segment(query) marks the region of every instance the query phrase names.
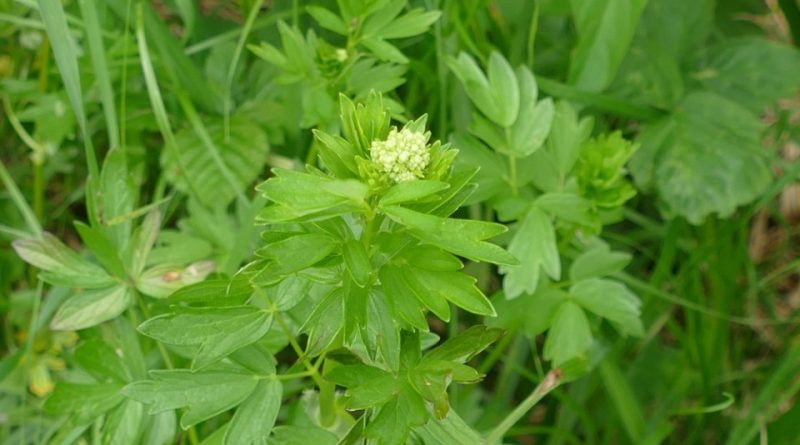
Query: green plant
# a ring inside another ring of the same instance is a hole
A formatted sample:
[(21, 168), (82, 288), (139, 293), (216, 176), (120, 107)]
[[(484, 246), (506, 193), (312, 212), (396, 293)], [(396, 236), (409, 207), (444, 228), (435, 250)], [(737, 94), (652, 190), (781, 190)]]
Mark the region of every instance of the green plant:
[(796, 48), (800, 13), (791, 1), (750, 0), (501, 0), (127, 1), (0, 0), (0, 344), (0, 442), (12, 444), (391, 444), (610, 443), (795, 443), (798, 418), (796, 268), (796, 149), (800, 53)]

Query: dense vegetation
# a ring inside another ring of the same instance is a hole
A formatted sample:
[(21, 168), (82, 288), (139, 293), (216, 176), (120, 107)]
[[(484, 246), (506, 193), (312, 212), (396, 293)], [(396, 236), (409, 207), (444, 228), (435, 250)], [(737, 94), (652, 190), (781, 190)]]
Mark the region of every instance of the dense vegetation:
[(11, 444), (541, 444), (800, 444), (800, 297), (798, 246), (800, 151), (800, 2), (775, 0), (237, 0), (0, 0), (0, 182), (0, 337), (0, 442)]

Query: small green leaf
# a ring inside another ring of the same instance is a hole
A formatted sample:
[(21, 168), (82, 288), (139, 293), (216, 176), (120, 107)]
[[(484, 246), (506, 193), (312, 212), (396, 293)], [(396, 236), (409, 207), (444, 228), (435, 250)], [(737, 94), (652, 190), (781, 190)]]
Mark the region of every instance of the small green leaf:
[(202, 281), (216, 268), (216, 264), (211, 261), (199, 261), (187, 266), (175, 266), (168, 264), (154, 266), (140, 274), (136, 281), (136, 288), (145, 295), (156, 298), (166, 298), (179, 289), (185, 286), (195, 284)]
[(644, 330), (640, 318), (640, 307), (641, 303), (636, 295), (631, 292), (627, 287), (620, 283), (605, 279), (591, 278), (574, 283), (570, 289), (570, 294), (574, 297), (575, 301), (588, 310), (611, 321), (616, 322), (615, 326), (624, 334), (630, 334), (636, 336), (644, 336)]
[(70, 297), (61, 305), (51, 321), (50, 326), (53, 330), (78, 330), (91, 327), (114, 318), (126, 310), (132, 302), (132, 297), (128, 288), (121, 285), (111, 287), (82, 291)]
[(499, 113), (493, 116), (489, 115), (487, 116), (499, 125), (503, 127), (510, 127), (517, 119), (520, 101), (520, 95), (517, 80), (513, 70), (507, 60), (498, 52), (492, 52), (489, 57), (488, 70), (488, 81), (493, 92)]
[(570, 267), (569, 276), (571, 281), (575, 282), (589, 278), (595, 278), (608, 276), (623, 270), (632, 259), (631, 254), (620, 252), (612, 252), (605, 243), (586, 251), (576, 258)]
[(150, 414), (181, 408), (187, 408), (180, 420), (181, 427), (185, 429), (228, 410), (241, 403), (253, 392), (259, 381), (253, 376), (234, 369), (199, 372), (192, 372), (188, 370), (179, 369), (177, 370), (162, 370), (150, 371), (151, 379), (134, 382), (123, 388), (122, 393), (128, 397), (150, 406)]
[(268, 437), (272, 430), (281, 406), (283, 389), (280, 380), (274, 379), (261, 380), (247, 399), (237, 409), (224, 436), (223, 443), (229, 445), (251, 444), (258, 443)]
[(101, 288), (114, 284), (114, 280), (100, 267), (89, 262), (67, 247), (55, 237), (48, 233), (43, 233), (42, 239), (21, 239), (13, 242), (14, 249), (21, 258), (30, 264), (43, 270), (42, 278), (50, 283), (67, 287), (92, 288)]
[(486, 297), (477, 287), (475, 278), (460, 272), (435, 272), (414, 268), (413, 271), (414, 276), (428, 293), (435, 294), (445, 298), (454, 304), (470, 312), (481, 315), (494, 316), (496, 315), (494, 308)]
[(380, 38), (372, 37), (363, 38), (360, 43), (366, 47), (370, 52), (380, 60), (402, 64), (407, 64), (409, 60), (402, 52), (393, 45)]
[(560, 279), (560, 262), (555, 233), (550, 217), (537, 207), (533, 206), (528, 212), (520, 224), (509, 245), (509, 252), (521, 260), (519, 266), (504, 266), (501, 271), (506, 275), (503, 284), (507, 298), (515, 298), (525, 293), (531, 294), (535, 291), (539, 281), (540, 268), (546, 272), (552, 279)]
[(557, 367), (571, 359), (581, 356), (589, 349), (593, 340), (588, 321), (581, 307), (570, 301), (564, 301), (554, 314), (551, 327), (544, 345), (544, 359), (553, 361), (553, 366)]
[(401, 16), (377, 31), (382, 38), (387, 39), (408, 38), (426, 32), (429, 27), (438, 20), (441, 15), (441, 11), (425, 11), (421, 8), (416, 8)]
[(327, 9), (316, 6), (307, 6), (306, 11), (324, 28), (341, 35), (347, 35), (348, 31), (347, 26), (341, 18)]
[(441, 360), (461, 363), (465, 363), (502, 337), (503, 331), (499, 329), (493, 329), (478, 325), (470, 328), (462, 332), (433, 349), (424, 356), (423, 360)]
[(510, 129), (511, 138), (509, 152), (518, 157), (525, 157), (531, 155), (543, 145), (550, 131), (555, 111), (552, 99), (548, 98), (537, 102), (538, 89), (533, 75), (527, 67), (520, 67), (516, 73), (521, 98), (519, 114)]

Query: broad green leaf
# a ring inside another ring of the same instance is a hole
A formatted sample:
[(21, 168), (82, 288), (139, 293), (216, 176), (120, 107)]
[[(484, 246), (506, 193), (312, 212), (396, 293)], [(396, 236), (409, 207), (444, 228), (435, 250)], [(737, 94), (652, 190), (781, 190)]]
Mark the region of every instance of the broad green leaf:
[(91, 288), (100, 288), (113, 285), (115, 281), (100, 267), (89, 262), (67, 247), (53, 235), (44, 232), (41, 239), (21, 239), (13, 242), (14, 249), (21, 258), (30, 264), (43, 270), (42, 278), (46, 281), (56, 285), (62, 285), (66, 287)]
[[(191, 195), (208, 207), (218, 208), (227, 206), (236, 196), (244, 191), (257, 177), (265, 164), (269, 148), (266, 135), (260, 127), (246, 118), (234, 116), (230, 122), (229, 136), (227, 140), (221, 121), (208, 125), (207, 131), (210, 141), (202, 139), (193, 128), (187, 128), (176, 133), (175, 138), (176, 148), (162, 150), (161, 163), (167, 178), (176, 188)], [(174, 156), (177, 151), (180, 160)]]
[(574, 282), (589, 278), (604, 277), (623, 270), (631, 260), (632, 256), (627, 253), (610, 251), (607, 245), (602, 244), (598, 246), (586, 251), (576, 258), (570, 267), (569, 275), (570, 279)]
[(320, 26), (341, 35), (348, 35), (348, 28), (344, 21), (337, 15), (327, 9), (316, 6), (307, 6), (306, 10)]
[(185, 429), (228, 410), (241, 403), (253, 392), (259, 381), (252, 375), (233, 369), (195, 372), (179, 369), (177, 370), (162, 370), (150, 371), (151, 379), (134, 382), (123, 388), (122, 392), (125, 396), (150, 406), (149, 413), (153, 414), (180, 408), (187, 408), (180, 420), (181, 427)]
[(553, 361), (553, 366), (557, 367), (571, 359), (581, 356), (589, 349), (593, 340), (588, 320), (580, 306), (570, 301), (563, 301), (553, 316), (551, 328), (548, 333), (544, 348), (544, 359)]
[(63, 330), (68, 331), (85, 329), (115, 318), (129, 307), (133, 300), (130, 290), (122, 284), (106, 288), (80, 291), (68, 298), (59, 308), (50, 323), (50, 328), (54, 330)]
[(624, 334), (630, 334), (636, 336), (643, 336), (644, 332), (640, 317), (640, 307), (641, 303), (638, 297), (622, 284), (611, 280), (594, 278), (579, 281), (571, 286), (570, 293), (576, 302), (586, 309), (600, 316), (616, 323), (615, 326)]
[(110, 445), (126, 445), (136, 443), (140, 443), (140, 439), (143, 433), (143, 426), (145, 426), (145, 411), (144, 407), (141, 403), (131, 400), (125, 400), (110, 413), (103, 426), (103, 430), (102, 443)]
[(521, 260), (518, 266), (504, 266), (501, 271), (506, 275), (503, 282), (506, 298), (516, 298), (525, 293), (530, 294), (536, 290), (539, 281), (540, 269), (545, 271), (552, 279), (559, 279), (561, 268), (555, 233), (550, 217), (537, 207), (532, 207), (521, 222), (508, 247), (510, 253)]
[(431, 196), (450, 187), (448, 183), (430, 180), (415, 180), (413, 181), (406, 181), (398, 183), (391, 187), (382, 197), (380, 201), (380, 206), (388, 206), (418, 201)]
[(697, 69), (704, 74), (701, 78), (703, 87), (741, 105), (756, 114), (762, 113), (765, 107), (773, 105), (779, 99), (791, 97), (800, 89), (800, 52), (794, 47), (762, 38), (746, 38), (730, 41), (712, 50), (709, 59)]
[(568, 76), (570, 83), (582, 89), (594, 92), (602, 91), (612, 82), (633, 38), (641, 15), (648, 0), (570, 0), (578, 36), (578, 43), (573, 53)]
[(498, 246), (482, 241), (500, 234), (508, 230), (503, 226), (498, 224), (480, 221), (452, 219), (428, 215), (396, 206), (384, 207), (385, 213), (395, 221), (411, 229), (411, 234), (422, 241), (435, 245), (461, 256), (478, 261), (485, 261), (500, 264), (517, 264), (516, 258)]
[(243, 445), (260, 443), (270, 435), (274, 425), (281, 406), (283, 390), (280, 380), (274, 379), (269, 379), (259, 382), (252, 394), (238, 407), (225, 434), (223, 443), (231, 445)]
[(639, 187), (655, 189), (667, 214), (682, 216), (694, 224), (699, 224), (710, 214), (727, 217), (739, 206), (747, 203), (759, 196), (772, 180), (769, 160), (761, 142), (764, 126), (757, 117), (730, 100), (709, 92), (696, 92), (688, 95), (672, 115), (645, 127), (640, 136), (641, 148), (634, 156), (629, 166)]
[(499, 339), (503, 335), (503, 331), (499, 329), (493, 329), (478, 325), (470, 328), (462, 332), (433, 349), (424, 356), (423, 361), (428, 360), (443, 360), (452, 362), (465, 363), (481, 352)]
[(509, 152), (518, 157), (528, 156), (540, 148), (544, 143), (550, 131), (555, 111), (552, 99), (548, 98), (538, 102), (538, 87), (531, 71), (526, 67), (520, 67), (516, 72), (517, 81), (521, 98), (519, 112), (515, 122), (510, 128), (511, 138)]
[(342, 252), (345, 264), (353, 280), (358, 286), (363, 287), (367, 284), (372, 271), (372, 266), (367, 252), (363, 244), (357, 240), (349, 240), (342, 245)]
[(120, 392), (122, 385), (117, 383), (84, 384), (65, 382), (57, 382), (54, 392), (44, 403), (44, 410), (50, 414), (74, 415), (82, 422), (91, 421), (105, 413), (124, 400)]
[(422, 305), (426, 307), (438, 317), (445, 321), (450, 321), (450, 306), (446, 298), (440, 292), (430, 292), (424, 283), (420, 280), (421, 276), (417, 274), (418, 269), (408, 265), (399, 268), (403, 284), (416, 298)]
[(163, 343), (178, 345), (199, 345), (200, 347), (193, 362), (193, 369), (201, 368), (219, 360), (241, 348), (257, 341), (266, 334), (271, 325), (272, 317), (267, 311), (251, 306), (238, 306), (240, 307), (187, 309), (181, 312), (161, 315), (146, 321), (139, 328), (140, 332)]

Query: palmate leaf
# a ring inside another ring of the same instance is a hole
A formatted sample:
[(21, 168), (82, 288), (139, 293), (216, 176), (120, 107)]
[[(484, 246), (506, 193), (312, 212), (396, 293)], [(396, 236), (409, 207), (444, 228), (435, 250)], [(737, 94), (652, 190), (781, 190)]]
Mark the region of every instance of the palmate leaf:
[[(224, 207), (239, 194), (246, 190), (259, 174), (265, 164), (269, 148), (266, 135), (260, 127), (246, 118), (234, 116), (230, 122), (230, 137), (227, 141), (221, 122), (212, 123), (206, 128), (213, 146), (209, 146), (192, 128), (186, 128), (176, 134), (176, 149), (166, 149), (162, 151), (161, 163), (167, 178), (175, 187), (184, 192), (193, 194), (193, 197), (208, 207)], [(180, 161), (175, 156), (175, 152), (179, 153)]]
[(672, 115), (645, 127), (640, 135), (641, 147), (632, 159), (630, 165), (634, 178), (640, 187), (655, 189), (662, 203), (664, 212), (670, 215), (684, 217), (694, 224), (699, 224), (712, 213), (724, 218), (733, 213), (736, 208), (753, 200), (770, 184), (772, 176), (769, 160), (761, 142), (764, 126), (756, 116), (730, 100), (712, 93), (696, 92), (688, 95)]

